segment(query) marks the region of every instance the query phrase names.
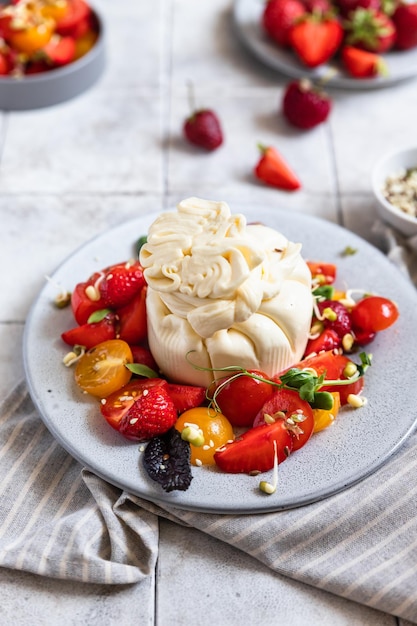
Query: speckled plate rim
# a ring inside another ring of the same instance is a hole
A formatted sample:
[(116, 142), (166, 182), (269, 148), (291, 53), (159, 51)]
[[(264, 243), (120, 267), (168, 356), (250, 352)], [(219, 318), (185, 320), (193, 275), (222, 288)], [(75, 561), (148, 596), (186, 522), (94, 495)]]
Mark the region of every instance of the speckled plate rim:
[(328, 78), (331, 72), (336, 72), (326, 86), (331, 87), (358, 90), (388, 87), (417, 75), (417, 49), (406, 51), (391, 51), (383, 56), (388, 68), (388, 75), (376, 77), (371, 79), (356, 79), (349, 77), (338, 62), (326, 64), (312, 70), (302, 66), (290, 50), (285, 50), (274, 44), (263, 31), (261, 24), (261, 17), (264, 5), (262, 0), (235, 0), (233, 8), (233, 24), (235, 32), (243, 45), (261, 61), (266, 65), (291, 78), (309, 77), (313, 79)]
[[(33, 305), (25, 326), (23, 346), (24, 365), (30, 394), (45, 424), (52, 434), (75, 459), (108, 482), (150, 501), (187, 510), (226, 514), (263, 513), (293, 508), (324, 499), (360, 481), (375, 471), (391, 457), (415, 429), (417, 420), (417, 388), (409, 386), (416, 349), (414, 312), (417, 308), (417, 292), (381, 252), (349, 231), (319, 218), (253, 206), (242, 211), (232, 206), (233, 212), (243, 212), (249, 221), (261, 221), (283, 232), (289, 239), (302, 242), (305, 258), (337, 262), (338, 268), (338, 284), (370, 289), (395, 299), (402, 314), (395, 327), (380, 334), (371, 347), (375, 362), (367, 375), (366, 394), (369, 403), (361, 410), (345, 409), (332, 427), (315, 435), (309, 443), (280, 466), (278, 490), (269, 497), (258, 490), (259, 477), (221, 474), (216, 468), (193, 468), (193, 480), (188, 491), (167, 494), (143, 471), (138, 444), (126, 441), (108, 426), (100, 415), (96, 400), (83, 394), (76, 388), (71, 371), (61, 363), (67, 350), (60, 338), (60, 333), (73, 325), (70, 309), (59, 310), (52, 305), (57, 292), (56, 283), (69, 289), (91, 273), (111, 263), (131, 258), (134, 244), (157, 216), (152, 214), (124, 223), (94, 238), (78, 249), (59, 266), (45, 285)], [(353, 256), (340, 255), (347, 245), (358, 250)], [(262, 477), (270, 480), (271, 476), (267, 473)]]

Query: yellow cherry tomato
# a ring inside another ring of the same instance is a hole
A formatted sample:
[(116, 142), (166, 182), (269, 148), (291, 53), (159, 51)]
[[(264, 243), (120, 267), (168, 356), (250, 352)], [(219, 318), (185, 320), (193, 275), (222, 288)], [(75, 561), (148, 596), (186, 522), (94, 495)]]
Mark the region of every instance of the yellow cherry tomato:
[(133, 358), (131, 350), (129, 346), (124, 340), (112, 339), (98, 344), (86, 352), (78, 362), (75, 371), (75, 380), (81, 389), (94, 396), (105, 398), (128, 383), (133, 373), (125, 365), (133, 362)]
[(75, 53), (75, 59), (79, 59), (86, 54), (92, 49), (95, 44), (97, 40), (97, 33), (93, 31), (89, 31), (83, 35), (76, 40), (75, 45), (76, 52)]
[(190, 442), (191, 456), (191, 463), (198, 466), (203, 465), (215, 465), (214, 454), (219, 447), (234, 439), (234, 435), (232, 427), (227, 418), (222, 414), (214, 410), (207, 407), (197, 407), (184, 412), (178, 419), (174, 427), (180, 432), (186, 429), (196, 435), (192, 440), (201, 445), (195, 445), (187, 438)]
[(28, 27), (13, 31), (11, 29), (8, 39), (11, 46), (20, 53), (31, 54), (36, 51), (41, 49), (50, 41), (54, 28), (54, 20), (46, 19), (37, 24), (29, 25)]
[(40, 9), (41, 13), (44, 17), (48, 17), (53, 19), (57, 21), (61, 19), (67, 15), (68, 11), (68, 2), (65, 0), (44, 0), (40, 3), (41, 7)]
[(332, 424), (336, 418), (340, 408), (340, 396), (338, 392), (332, 392), (331, 394), (333, 397), (333, 408), (329, 410), (321, 409), (313, 409), (314, 422), (314, 426), (313, 433), (318, 432), (326, 428)]

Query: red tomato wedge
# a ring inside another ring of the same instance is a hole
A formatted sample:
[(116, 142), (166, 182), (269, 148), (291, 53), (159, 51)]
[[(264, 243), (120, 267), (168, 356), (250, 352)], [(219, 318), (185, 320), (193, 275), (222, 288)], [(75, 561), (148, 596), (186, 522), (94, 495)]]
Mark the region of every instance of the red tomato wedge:
[(227, 473), (242, 473), (263, 472), (270, 470), (274, 467), (275, 452), (274, 441), (276, 445), (278, 462), (283, 462), (289, 455), (293, 447), (293, 438), (285, 426), (285, 420), (280, 419), (272, 424), (262, 424), (252, 428), (236, 439), (218, 450), (214, 455), (215, 462), (220, 469)]
[[(316, 356), (308, 357), (293, 367), (302, 368), (311, 368), (315, 370), (319, 376), (326, 372), (325, 379), (334, 380), (345, 380), (348, 378), (343, 374), (346, 367), (352, 360), (345, 355), (335, 354), (331, 351), (327, 351)], [(324, 386), (319, 391), (339, 392), (340, 396), (341, 405), (347, 404), (347, 398), (349, 394), (359, 394), (362, 390), (364, 386), (364, 378), (362, 377), (349, 384), (341, 386)]]
[(178, 413), (182, 413), (188, 410), (198, 407), (203, 404), (206, 398), (206, 389), (203, 387), (181, 384), (168, 383), (168, 392), (173, 402)]
[(284, 412), (286, 419), (294, 415), (301, 415), (304, 419), (298, 425), (302, 432), (293, 435), (293, 444), (292, 449), (297, 450), (304, 446), (312, 435), (314, 427), (314, 415), (311, 406), (305, 401), (301, 399), (297, 391), (286, 389), (278, 389), (273, 394), (271, 398), (265, 402), (255, 419), (254, 426), (257, 426), (265, 422), (264, 417), (266, 414), (272, 417), (279, 412)]
[(312, 275), (313, 279), (318, 278), (320, 283), (321, 282), (324, 284), (331, 284), (335, 281), (336, 277), (337, 269), (335, 264), (320, 262), (310, 261), (306, 261)]
[(104, 319), (98, 322), (84, 324), (64, 332), (60, 335), (64, 342), (71, 346), (79, 345), (84, 347), (88, 350), (98, 344), (108, 340), (116, 338), (116, 326), (115, 328), (116, 317), (114, 313), (108, 313)]
[(89, 16), (91, 9), (83, 0), (69, 0), (67, 12), (64, 16), (57, 20), (56, 25), (56, 32), (64, 36), (71, 36), (79, 24)]

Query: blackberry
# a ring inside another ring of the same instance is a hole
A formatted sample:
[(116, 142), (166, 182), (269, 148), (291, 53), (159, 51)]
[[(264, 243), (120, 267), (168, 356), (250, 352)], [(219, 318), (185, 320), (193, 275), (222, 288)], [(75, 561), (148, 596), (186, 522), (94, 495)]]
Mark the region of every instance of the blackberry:
[(168, 432), (161, 436), (157, 436), (150, 440), (146, 447), (143, 458), (143, 464), (150, 478), (160, 484), (164, 491), (169, 492), (176, 490), (182, 491), (186, 491), (190, 485), (192, 479), (190, 459), (190, 444), (182, 439), (180, 434), (175, 428), (171, 428)]

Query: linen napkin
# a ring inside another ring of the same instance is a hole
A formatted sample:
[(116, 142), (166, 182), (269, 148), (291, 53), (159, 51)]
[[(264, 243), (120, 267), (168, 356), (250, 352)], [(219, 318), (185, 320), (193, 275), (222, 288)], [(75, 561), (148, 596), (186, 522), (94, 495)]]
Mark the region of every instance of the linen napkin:
[[(22, 381), (0, 406), (0, 492), (0, 566), (24, 570), (47, 576), (94, 583), (121, 584), (140, 582), (154, 570), (158, 547), (158, 516), (196, 528), (247, 553), (265, 564), (273, 571), (376, 609), (417, 623), (417, 433), (413, 434), (387, 464), (362, 482), (326, 500), (292, 510), (266, 514), (246, 515), (222, 515), (182, 511), (173, 507), (153, 504), (110, 485), (82, 467), (66, 453), (52, 437), (38, 415)], [(388, 255), (416, 280), (415, 242), (403, 241), (380, 225), (378, 235), (383, 236)]]

